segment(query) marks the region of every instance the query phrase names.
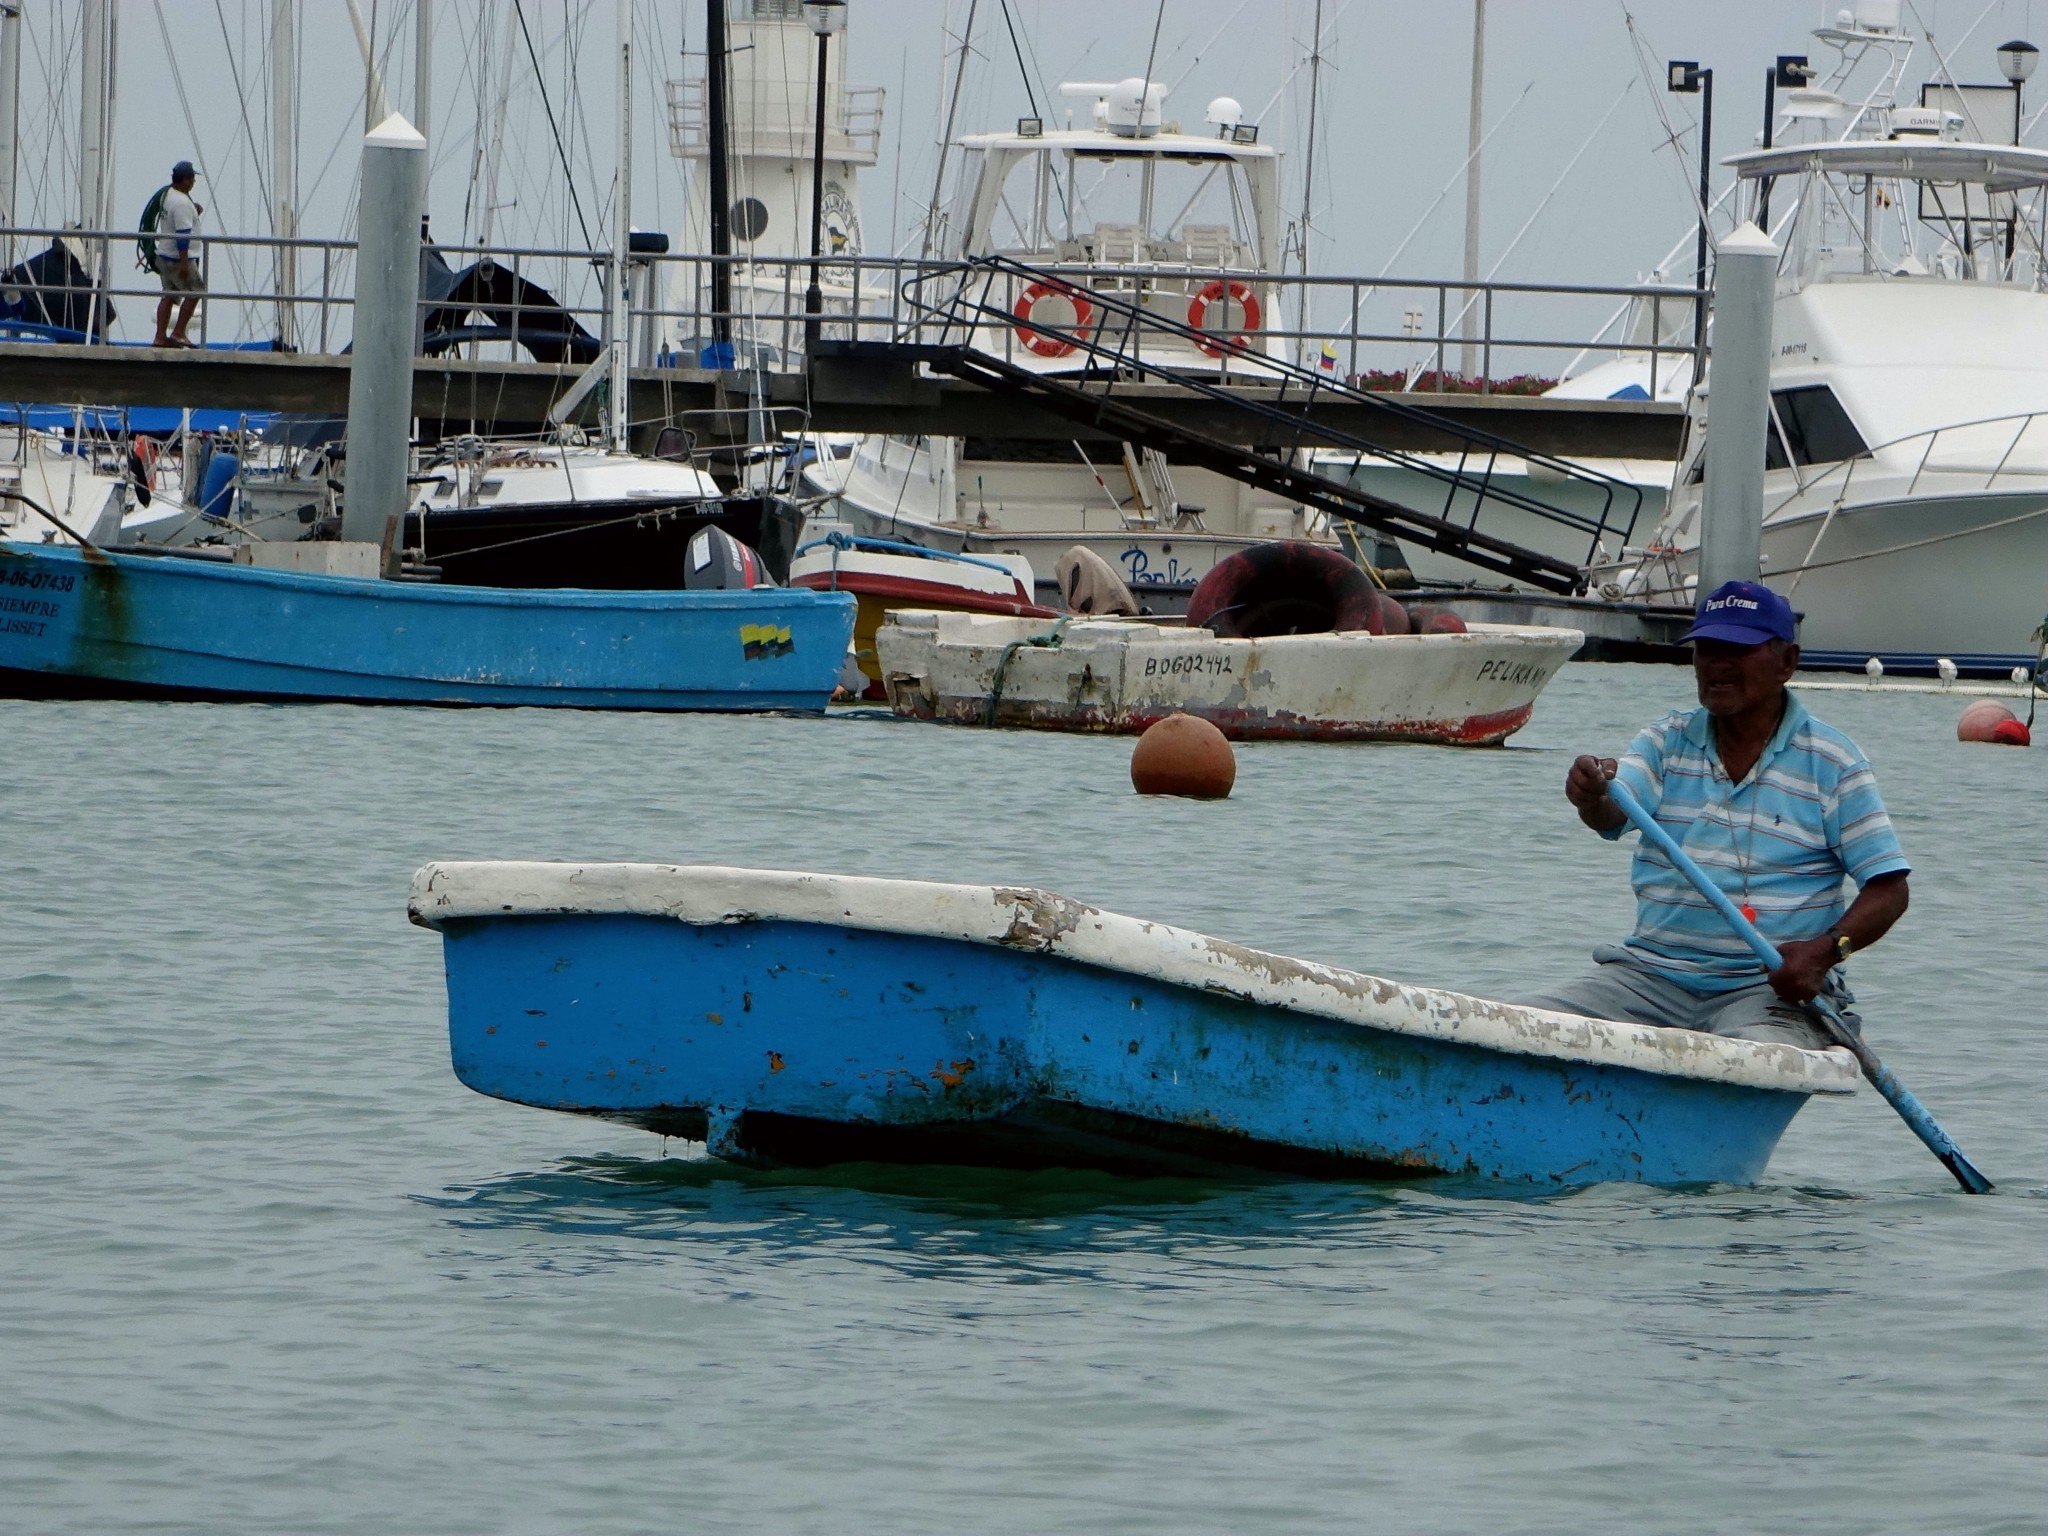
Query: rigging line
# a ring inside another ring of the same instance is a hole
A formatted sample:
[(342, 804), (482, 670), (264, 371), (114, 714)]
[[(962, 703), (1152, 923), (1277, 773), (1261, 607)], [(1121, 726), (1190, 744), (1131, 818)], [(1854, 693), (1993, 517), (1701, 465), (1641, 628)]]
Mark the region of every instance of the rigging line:
[(1045, 97), (1047, 112), (1051, 111), (1054, 105), (1055, 95), (1030, 30), (1027, 26), (1022, 36), (1024, 50), (1030, 61), (1031, 68)]
[(513, 11), (519, 25), (539, 88), (543, 105), (556, 149), (559, 162), (563, 168), (566, 188), (586, 245), (593, 248), (588, 226), (576, 194), (574, 179), (555, 116), (536, 49), (524, 15), (522, 0), (513, 0)]
[[(155, 0), (155, 12), (163, 39), (166, 59), (174, 61), (169, 72), (180, 106), (185, 125), (193, 145), (193, 154), (202, 172), (206, 174), (211, 185), (212, 177), (187, 97), (181, 71), (175, 67), (175, 52), (160, 0)], [(236, 287), (246, 288), (239, 263), (231, 253), (230, 267)], [(248, 305), (244, 300), (245, 319)]]
[(1000, 0), (1003, 15), (1027, 94), (1027, 101), (1034, 117), (1041, 117), (1032, 84), (1030, 73), (1026, 66), (1022, 50), (1020, 46), (1010, 8), (1010, 0)]
[[(1306, 62), (1304, 58), (1291, 67), (1276, 90), (1258, 113), (1253, 115), (1253, 122), (1262, 121), (1280, 101), (1286, 90)], [(1317, 40), (1317, 47), (1333, 36), (1339, 23), (1350, 7), (1351, 0), (1345, 0)]]
[[(1685, 146), (1685, 135), (1689, 130), (1675, 126), (1666, 108), (1667, 92), (1659, 92), (1653, 88), (1648, 98), (1665, 136), (1664, 143), (1658, 148), (1671, 148), (1676, 153), (1684, 197), (1693, 207), (1697, 222), (1706, 223), (1709, 217), (1709, 206), (1703, 204), (1699, 193), (1697, 172)], [(1640, 78), (1651, 83), (1659, 78), (1653, 62), (1657, 55), (1646, 36), (1639, 28), (1626, 0), (1619, 1)], [(1721, 199), (1715, 198), (1710, 206), (1718, 207)]]
[(1487, 273), (1487, 280), (1491, 280), (1555, 196), (1607, 123), (1634, 89), (1637, 82), (1631, 79), (1556, 179), (1537, 207)]
[[(1485, 275), (1484, 281), (1491, 282), (1512, 253), (1547, 208), (1573, 170), (1638, 83), (1632, 78), (1598, 122), (1553, 183), (1551, 187)], [(1446, 326), (1463, 320), (1480, 300), (1480, 294), (1471, 293)], [(1441, 353), (1442, 342), (1440, 337), (1437, 352)]]
[(1361, 292), (1353, 307), (1352, 322), (1355, 329), (1357, 314), (1357, 304), (1376, 293), (1379, 282), (1385, 280), (1406, 248), (1421, 231), (1452, 189), (1461, 184), (1474, 155), (1481, 153), (1494, 135), (1500, 131), (1533, 89), (1534, 80), (1526, 83), (1523, 91), (1482, 138), (1479, 145), (1464, 161), (1389, 257), (1379, 276)]
[(1167, 0), (1159, 0), (1155, 16), (1155, 21), (1143, 79), (1143, 87), (1138, 112), (1139, 131), (1142, 132), (1144, 115), (1150, 96), (1150, 88), (1153, 82), (1152, 72), (1156, 58), (1156, 51)]
[[(573, 108), (574, 123), (585, 168), (585, 177), (594, 187), (602, 182), (592, 155), (592, 146), (605, 144), (607, 135), (592, 133), (586, 112), (587, 98), (582, 88), (581, 57), (585, 37), (592, 20), (592, 8), (586, 5), (578, 10), (564, 31), (564, 72), (569, 106)], [(600, 214), (602, 224), (608, 225), (611, 217), (607, 211)], [(615, 172), (608, 180), (616, 182)]]
[[(1908, 8), (1922, 27), (1926, 41), (1936, 57), (1940, 72), (1950, 88), (1958, 91), (1957, 102), (1972, 134), (1981, 142), (1986, 137), (1967, 98), (1961, 95), (1961, 88), (1948, 61), (1931, 28), (1920, 14), (1917, 7), (1908, 0)], [(1993, 9), (1999, 4), (1999, 0), (1990, 0), (1985, 9), (1953, 46), (1959, 50)]]
[[(216, 17), (222, 36), (228, 67), (236, 98), (243, 134), (250, 146), (252, 157), (257, 159), (256, 174), (259, 196), (274, 210), (274, 205), (260, 159), (255, 154), (256, 139), (248, 117), (247, 98), (236, 62), (236, 49), (227, 29), (221, 0), (215, 0)], [(168, 53), (169, 45), (167, 37), (167, 56), (173, 59), (172, 75), (180, 74), (175, 65), (175, 56)], [(160, 3), (157, 8), (160, 24), (162, 20)]]
[(1217, 31), (1204, 43), (1191, 59), (1188, 68), (1169, 86), (1169, 95), (1177, 90), (1199, 67), (1208, 50), (1232, 27), (1250, 4), (1252, 0), (1242, 0), (1237, 8)]
[(1994, 521), (1872, 550), (1821, 561), (1807, 561), (1797, 566), (1774, 570), (1771, 576), (1801, 575), (1807, 572), (1860, 563), (1869, 560), (1969, 537), (2048, 516), (2048, 507), (2037, 507), (2031, 510)]

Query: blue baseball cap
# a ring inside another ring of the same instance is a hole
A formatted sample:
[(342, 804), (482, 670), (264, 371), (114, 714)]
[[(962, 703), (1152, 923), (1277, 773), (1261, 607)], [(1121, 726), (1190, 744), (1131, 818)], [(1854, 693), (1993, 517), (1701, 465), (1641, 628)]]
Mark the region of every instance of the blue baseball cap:
[(1796, 635), (1797, 616), (1786, 599), (1760, 583), (1733, 580), (1716, 588), (1699, 607), (1694, 623), (1680, 642), (1707, 639), (1745, 646), (1760, 645), (1772, 640), (1793, 641)]
[(174, 181), (187, 176), (196, 176), (196, 169), (190, 160), (178, 160), (171, 169), (171, 179)]

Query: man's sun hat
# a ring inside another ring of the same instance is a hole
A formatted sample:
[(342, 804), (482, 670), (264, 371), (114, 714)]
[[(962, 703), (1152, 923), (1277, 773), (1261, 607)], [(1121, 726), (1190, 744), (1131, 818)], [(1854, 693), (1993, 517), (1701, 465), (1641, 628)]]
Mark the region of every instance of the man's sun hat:
[(196, 176), (196, 169), (191, 161), (182, 159), (175, 163), (171, 170), (171, 177), (173, 181), (189, 176)]
[(1760, 583), (1733, 580), (1716, 588), (1699, 607), (1694, 623), (1680, 642), (1708, 639), (1746, 646), (1760, 645), (1774, 639), (1789, 642), (1796, 638), (1797, 616), (1786, 599)]

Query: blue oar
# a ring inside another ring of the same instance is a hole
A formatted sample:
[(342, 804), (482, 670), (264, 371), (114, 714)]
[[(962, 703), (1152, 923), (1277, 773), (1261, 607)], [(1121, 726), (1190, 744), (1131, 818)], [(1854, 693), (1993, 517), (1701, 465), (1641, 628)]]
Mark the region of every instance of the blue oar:
[[(1865, 1077), (1953, 1175), (1965, 1192), (1988, 1193), (1993, 1187), (1915, 1097), (1847, 1025), (1831, 1002), (1818, 996), (1805, 1004), (1829, 1039), (1851, 1052)], [(1630, 822), (1702, 893), (1770, 972), (1782, 965), (1782, 957), (1727, 896), (1647, 812), (1619, 780), (1608, 782), (1608, 793)]]

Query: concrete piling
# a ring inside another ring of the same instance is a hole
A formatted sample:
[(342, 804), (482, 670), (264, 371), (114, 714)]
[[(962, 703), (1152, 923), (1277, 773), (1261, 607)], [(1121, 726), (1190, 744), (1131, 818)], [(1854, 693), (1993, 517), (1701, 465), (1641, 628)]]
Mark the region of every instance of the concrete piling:
[(383, 543), (389, 538), (393, 519), (402, 517), (406, 506), (412, 410), (412, 386), (420, 270), (419, 220), (426, 179), (426, 141), (401, 114), (393, 113), (365, 137), (358, 219), (358, 243), (347, 427), (347, 467), (342, 533), (344, 540)]
[(1761, 580), (1761, 528), (1773, 313), (1779, 248), (1754, 222), (1746, 222), (1718, 244), (1716, 258), (1698, 586), (1700, 598), (1729, 580)]

